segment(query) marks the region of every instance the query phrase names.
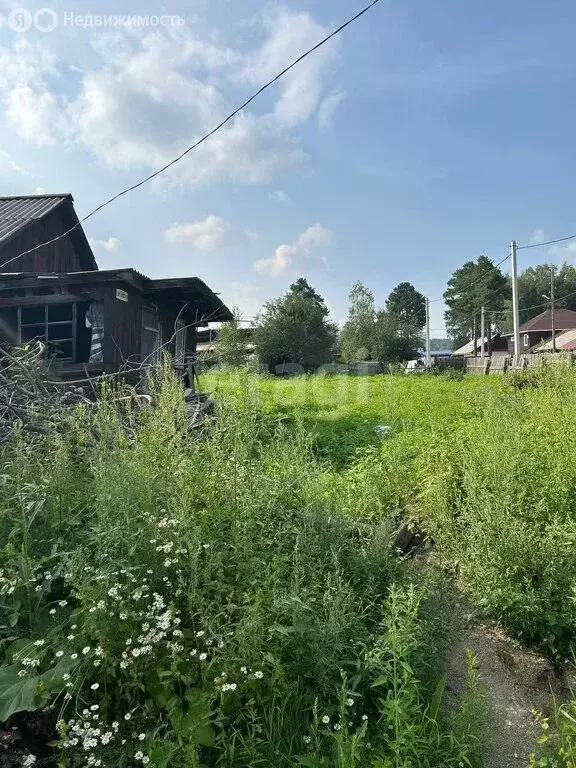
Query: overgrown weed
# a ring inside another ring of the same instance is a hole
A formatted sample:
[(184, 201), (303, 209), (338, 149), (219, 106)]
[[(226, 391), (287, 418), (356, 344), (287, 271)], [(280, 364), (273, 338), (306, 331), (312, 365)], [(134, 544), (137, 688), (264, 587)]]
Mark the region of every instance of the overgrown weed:
[(50, 705), (60, 713), (60, 766), (209, 766), (390, 766), (396, 768), (473, 765), (478, 748), (463, 705), (464, 729), (443, 720), (438, 703), (444, 687), (434, 666), (436, 644), (425, 606), (429, 593), (419, 578), (407, 579), (389, 544), (395, 509), (387, 513), (383, 502), (371, 510), (360, 498), (362, 481), (376, 476), (376, 465), (362, 459), (351, 470), (346, 505), (328, 481), (328, 467), (314, 458), (306, 430), (282, 425), (272, 413), (263, 414), (249, 387), (220, 402), (217, 416), (202, 435), (189, 435), (180, 386), (166, 370), (156, 392), (157, 405), (138, 414), (118, 405), (114, 392), (105, 393), (99, 408), (79, 410), (68, 434), (52, 438), (19, 434), (2, 453), (0, 596), (2, 600), (0, 690), (0, 721), (16, 712)]

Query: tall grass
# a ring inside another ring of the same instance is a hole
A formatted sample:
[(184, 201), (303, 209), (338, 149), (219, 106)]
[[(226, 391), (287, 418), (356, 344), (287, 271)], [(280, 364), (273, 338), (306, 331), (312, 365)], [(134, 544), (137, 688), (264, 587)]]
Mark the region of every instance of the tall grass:
[(361, 478), (374, 469), (351, 468), (349, 478), (341, 478), (314, 457), (307, 430), (262, 413), (249, 387), (240, 386), (233, 399), (222, 398), (217, 417), (202, 434), (188, 434), (180, 387), (166, 371), (157, 391), (157, 406), (139, 414), (118, 406), (114, 392), (104, 392), (100, 408), (78, 410), (67, 434), (54, 437), (15, 435), (12, 446), (3, 448), (0, 507), (0, 721), (19, 711), (49, 706), (58, 711), (61, 766), (241, 766), (440, 767), (478, 764), (479, 745), (469, 713), (475, 685), (452, 723), (441, 717), (442, 678), (436, 664), (437, 642), (430, 606), (434, 591), (396, 559), (389, 545), (395, 510), (369, 510), (361, 499)]
[(418, 461), (419, 508), (439, 545), (441, 556), (456, 563), (464, 585), (478, 604), (485, 606), (513, 636), (554, 656), (569, 657), (576, 641), (576, 417), (576, 371), (560, 367), (512, 380), (510, 385), (496, 392), (465, 422), (439, 430)]

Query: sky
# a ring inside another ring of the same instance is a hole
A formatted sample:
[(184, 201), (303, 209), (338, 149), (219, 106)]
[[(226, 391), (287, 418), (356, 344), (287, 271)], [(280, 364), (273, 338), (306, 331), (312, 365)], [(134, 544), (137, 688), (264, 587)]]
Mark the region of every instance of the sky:
[[(324, 296), (336, 322), (345, 321), (349, 288), (358, 279), (371, 288), (380, 307), (397, 282), (408, 280), (432, 300), (440, 298), (454, 269), (483, 253), (500, 262), (513, 239), (525, 244), (576, 233), (575, 190), (576, 67), (573, 53), (576, 5), (572, 0), (487, 0), (463, 3), (459, 0), (382, 0), (373, 9), (250, 104), (242, 114), (165, 173), (96, 214), (84, 226), (101, 268), (133, 267), (152, 277), (199, 276), (250, 319), (267, 300), (280, 295), (302, 274)], [(363, 0), (191, 0), (97, 0), (23, 0), (22, 4), (0, 0), (0, 195), (71, 192), (80, 218), (117, 192), (163, 166), (210, 129), (297, 56), (359, 10)], [(575, 261), (575, 243), (519, 252), (519, 268), (545, 262)], [(431, 304), (432, 335), (444, 334), (443, 303)], [(138, 17), (130, 27), (118, 21), (129, 14)], [(108, 16), (107, 25), (95, 26), (95, 15)]]

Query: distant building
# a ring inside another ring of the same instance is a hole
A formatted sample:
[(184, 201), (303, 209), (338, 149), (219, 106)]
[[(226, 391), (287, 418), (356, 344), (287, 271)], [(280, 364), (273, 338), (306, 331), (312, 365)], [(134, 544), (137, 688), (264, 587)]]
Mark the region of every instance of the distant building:
[[(555, 341), (556, 351), (572, 351), (576, 350), (576, 328), (557, 334)], [(546, 341), (531, 349), (534, 352), (553, 352), (553, 344), (551, 338), (547, 341)]]
[[(519, 329), (520, 333), (520, 347), (519, 354), (525, 353), (531, 350), (533, 347), (538, 346), (550, 339), (552, 335), (552, 313), (550, 309), (537, 315), (521, 325)], [(576, 329), (576, 312), (568, 309), (556, 309), (554, 315), (554, 321), (555, 331), (557, 336), (566, 331)], [(508, 350), (511, 355), (515, 354), (514, 347), (514, 334), (509, 332), (504, 335), (508, 342)]]
[(494, 332), (491, 337), (489, 346), (488, 341), (488, 337), (484, 337), (484, 340), (478, 338), (475, 343), (473, 339), (452, 352), (452, 356), (459, 357), (481, 356), (482, 348), (484, 344), (484, 352), (487, 356), (490, 352), (495, 355), (500, 354), (508, 354), (508, 344), (506, 339), (498, 332)]
[[(206, 363), (216, 362), (215, 356), (217, 343), (219, 334), (219, 327), (215, 326), (198, 330), (197, 335), (197, 351), (200, 361), (204, 360)], [(246, 358), (255, 352), (255, 346), (252, 339), (255, 329), (254, 325), (248, 321), (240, 321), (238, 327), (243, 343)]]

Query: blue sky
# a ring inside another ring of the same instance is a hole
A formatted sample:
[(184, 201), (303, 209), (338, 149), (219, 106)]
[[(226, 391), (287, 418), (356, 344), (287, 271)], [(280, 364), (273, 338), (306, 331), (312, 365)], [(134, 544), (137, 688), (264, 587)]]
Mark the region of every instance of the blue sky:
[[(397, 282), (409, 280), (432, 299), (441, 296), (452, 270), (483, 252), (500, 261), (513, 237), (522, 243), (576, 232), (574, 181), (575, 69), (573, 48), (576, 8), (574, 0), (485, 2), (382, 0), (373, 10), (254, 103), (241, 118), (159, 180), (128, 195), (90, 220), (85, 227), (101, 267), (132, 266), (152, 276), (198, 275), (251, 318), (266, 299), (279, 295), (302, 273), (325, 296), (336, 321), (345, 320), (348, 289), (359, 278), (372, 289), (380, 305)], [(72, 191), (81, 217), (116, 191), (155, 170), (207, 130), (283, 66), (361, 6), (351, 0), (266, 2), (249, 0), (197, 0), (192, 3), (124, 0), (91, 2), (76, 0), (11, 3), (0, 0), (0, 17), (21, 6), (32, 13), (49, 6), (58, 25), (51, 32), (16, 32), (0, 23), (0, 194)], [(169, 14), (182, 18), (181, 26), (92, 28), (65, 25), (65, 13), (80, 16), (91, 14)], [(572, 245), (521, 252), (520, 266), (576, 258), (576, 248)], [(442, 303), (431, 306), (434, 336), (443, 330)]]

